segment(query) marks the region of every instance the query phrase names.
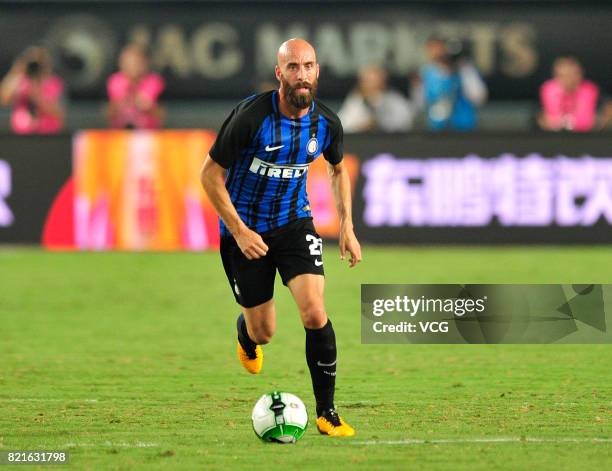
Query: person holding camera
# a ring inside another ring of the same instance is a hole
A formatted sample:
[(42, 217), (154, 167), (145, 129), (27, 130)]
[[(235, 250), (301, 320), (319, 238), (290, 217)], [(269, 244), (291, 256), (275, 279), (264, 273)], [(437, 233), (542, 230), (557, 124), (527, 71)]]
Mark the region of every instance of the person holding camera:
[(426, 112), (426, 121), (429, 128), (438, 131), (445, 130), (468, 131), (474, 130), (477, 126), (477, 108), (485, 103), (488, 92), (486, 86), (472, 62), (466, 56), (462, 44), (456, 41), (450, 41), (437, 37), (431, 37), (426, 44), (426, 51), (429, 61), (422, 69), (416, 85), (418, 99), (424, 107)]
[(10, 121), (13, 132), (20, 134), (51, 134), (60, 132), (63, 128), (65, 112), (62, 103), (64, 88), (63, 80), (52, 73), (52, 63), (50, 55), (47, 50), (41, 47), (30, 47), (15, 62), (0, 84), (0, 104), (13, 107)]

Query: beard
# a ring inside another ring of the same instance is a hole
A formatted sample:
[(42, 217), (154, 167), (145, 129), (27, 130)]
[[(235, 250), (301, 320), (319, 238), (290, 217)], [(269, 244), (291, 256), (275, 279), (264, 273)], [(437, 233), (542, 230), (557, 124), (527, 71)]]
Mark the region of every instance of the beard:
[[(314, 83), (304, 82), (298, 82), (292, 87), (287, 80), (281, 75), (281, 80), (285, 93), (286, 98), (289, 104), (295, 108), (302, 110), (310, 107), (316, 95), (318, 81), (315, 77)], [(301, 93), (296, 90), (300, 88), (306, 88), (309, 90), (305, 93)]]

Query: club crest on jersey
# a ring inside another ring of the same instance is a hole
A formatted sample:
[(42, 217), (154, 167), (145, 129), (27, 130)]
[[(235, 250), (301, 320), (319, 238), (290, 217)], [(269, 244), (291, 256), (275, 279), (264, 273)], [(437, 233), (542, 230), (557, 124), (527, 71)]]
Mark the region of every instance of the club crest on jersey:
[(308, 142), (306, 147), (307, 149), (307, 153), (310, 155), (314, 155), (318, 150), (318, 141), (316, 137), (312, 137)]
[(307, 164), (293, 164), (279, 165), (264, 161), (256, 157), (255, 157), (249, 169), (250, 172), (265, 176), (272, 178), (287, 179), (299, 178), (307, 172), (309, 165)]

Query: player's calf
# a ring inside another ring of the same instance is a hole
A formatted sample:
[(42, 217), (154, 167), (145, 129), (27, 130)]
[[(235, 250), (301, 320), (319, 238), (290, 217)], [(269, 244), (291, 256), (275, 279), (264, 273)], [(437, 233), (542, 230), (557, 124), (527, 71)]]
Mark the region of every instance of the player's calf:
[(334, 332), (331, 321), (328, 320), (324, 327), (317, 329), (313, 329), (305, 328), (306, 334), (306, 358), (310, 373), (316, 402), (317, 416), (320, 416), (325, 410), (334, 409), (334, 396), (336, 372), (336, 341)]

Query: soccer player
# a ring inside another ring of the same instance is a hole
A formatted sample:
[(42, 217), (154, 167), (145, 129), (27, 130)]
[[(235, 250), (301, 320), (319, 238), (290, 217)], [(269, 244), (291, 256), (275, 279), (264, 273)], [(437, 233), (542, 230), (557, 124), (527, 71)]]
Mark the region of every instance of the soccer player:
[(338, 117), (316, 98), (319, 69), (314, 48), (303, 39), (291, 39), (282, 44), (278, 50), (275, 74), (280, 84), (279, 89), (252, 96), (239, 103), (223, 124), (202, 168), (201, 179), (203, 186), (220, 217), (221, 257), (227, 277), (237, 302), (242, 308), (237, 320), (238, 356), (243, 366), (252, 374), (260, 373), (263, 362), (262, 345), (268, 343), (275, 332), (276, 316), (273, 295), (276, 270), (293, 296), (306, 332), (306, 359), (310, 371), (316, 403), (318, 432), (331, 436), (352, 436), (356, 432), (337, 413), (334, 404), (336, 368), (336, 343), (334, 330), (324, 307), (324, 276), (321, 239), (314, 228), (306, 192), (306, 176), (310, 165), (321, 152), (327, 162), (341, 223), (339, 242), (342, 260), (349, 252), (351, 268), (361, 261), (361, 249), (353, 230), (349, 173), (343, 164), (343, 131)]

